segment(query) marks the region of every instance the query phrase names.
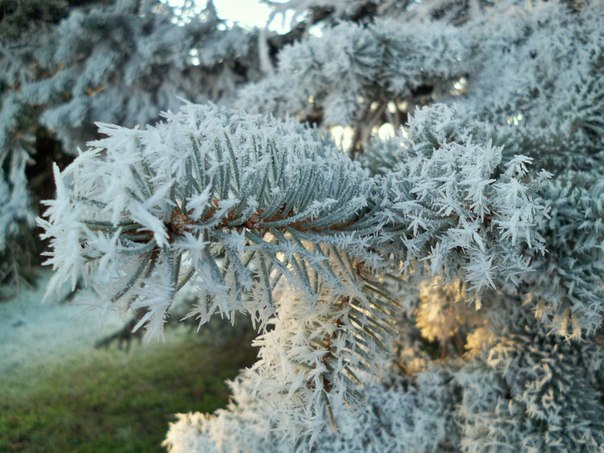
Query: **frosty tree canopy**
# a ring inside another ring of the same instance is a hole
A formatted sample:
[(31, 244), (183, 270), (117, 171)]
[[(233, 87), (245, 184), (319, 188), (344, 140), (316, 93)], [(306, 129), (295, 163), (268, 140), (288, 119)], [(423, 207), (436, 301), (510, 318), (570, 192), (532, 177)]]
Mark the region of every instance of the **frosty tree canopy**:
[[(165, 443), (172, 451), (498, 451), (507, 448), (522, 451), (598, 451), (604, 448), (603, 364), (604, 264), (603, 108), (604, 104), (604, 15), (601, 1), (530, 5), (502, 2), (291, 0), (274, 6), (277, 11), (292, 10), (298, 26), (280, 42), (294, 42), (281, 48), (257, 35), (257, 46), (245, 47), (246, 35), (209, 27), (208, 36), (221, 35), (219, 49), (233, 37), (253, 68), (265, 68), (231, 90), (222, 105), (185, 103), (179, 110), (145, 126), (98, 124), (100, 137), (61, 171), (55, 166), (56, 198), (45, 202), (46, 211), (39, 223), (51, 245), (47, 262), (55, 269), (48, 292), (81, 286), (94, 302), (140, 313), (138, 325), (149, 338), (161, 337), (176, 292), (187, 284), (199, 297), (187, 307), (187, 316), (203, 325), (215, 314), (232, 320), (237, 312), (250, 317), (258, 331), (259, 361), (231, 383), (233, 402), (213, 415), (186, 414), (171, 426)], [(348, 155), (335, 146), (328, 133), (333, 126), (351, 129), (352, 143)], [(74, 15), (58, 35), (70, 42), (71, 24), (84, 24)], [(110, 58), (103, 60), (117, 75), (105, 83), (126, 81)], [(397, 131), (391, 139), (378, 136), (383, 125)], [(127, 62), (134, 65), (146, 48), (142, 45)], [(60, 118), (51, 107), (41, 119)], [(119, 88), (119, 102), (128, 102), (128, 93)], [(83, 67), (77, 58), (68, 75)], [(206, 77), (208, 91), (218, 81)]]

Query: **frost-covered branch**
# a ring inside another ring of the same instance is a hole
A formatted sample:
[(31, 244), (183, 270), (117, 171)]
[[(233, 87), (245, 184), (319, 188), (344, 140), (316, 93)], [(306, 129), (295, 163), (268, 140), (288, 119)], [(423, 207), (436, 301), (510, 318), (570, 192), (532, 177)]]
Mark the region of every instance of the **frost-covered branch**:
[[(540, 248), (542, 240), (535, 231), (539, 213), (544, 209), (531, 194), (535, 188), (526, 184), (526, 160), (520, 157), (501, 167), (500, 150), (487, 144), (445, 143), (446, 136), (432, 144), (417, 142), (407, 152), (416, 154), (385, 178), (372, 176), (315, 133), (293, 123), (187, 104), (182, 111), (156, 127), (140, 130), (100, 125), (107, 138), (96, 142), (62, 173), (56, 170), (57, 200), (48, 202), (47, 221), (40, 222), (53, 246), (49, 263), (56, 269), (49, 292), (69, 281), (73, 289), (80, 278), (109, 301), (125, 300), (149, 310), (142, 323), (150, 322), (150, 335), (158, 336), (173, 293), (192, 277), (200, 279), (205, 300), (191, 312), (205, 323), (216, 310), (229, 317), (237, 310), (246, 310), (263, 326), (273, 311), (272, 290), (281, 276), (313, 298), (320, 282), (340, 291), (356, 285), (353, 260), (360, 260), (373, 269), (390, 265), (383, 258), (405, 259), (405, 267), (430, 253), (432, 272), (446, 271), (463, 278), (476, 288), (494, 287), (496, 281), (513, 283), (528, 266), (520, 244)], [(453, 115), (451, 110), (439, 110), (439, 115)]]

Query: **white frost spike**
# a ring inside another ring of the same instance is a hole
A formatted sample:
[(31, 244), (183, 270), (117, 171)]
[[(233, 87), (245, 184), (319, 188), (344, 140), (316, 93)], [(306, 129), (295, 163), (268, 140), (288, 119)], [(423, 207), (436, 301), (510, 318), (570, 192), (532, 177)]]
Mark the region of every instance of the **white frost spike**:
[(164, 222), (149, 212), (142, 203), (134, 201), (129, 204), (129, 209), (132, 220), (133, 220), (152, 232), (157, 245), (163, 248), (168, 246), (168, 234)]
[(49, 208), (44, 212), (50, 221), (39, 220), (38, 223), (46, 232), (40, 237), (51, 240), (53, 251), (44, 253), (48, 258), (44, 264), (52, 266), (55, 272), (48, 284), (45, 295), (45, 299), (54, 294), (59, 294), (66, 282), (72, 291), (75, 290), (78, 279), (82, 276), (84, 265), (81, 253), (80, 236), (82, 229), (82, 225), (79, 221), (79, 209), (71, 200), (60, 170), (56, 164), (53, 164), (53, 172), (57, 190), (57, 199), (43, 202)]
[(132, 304), (131, 308), (136, 309), (141, 308), (147, 310), (132, 330), (135, 332), (144, 325), (146, 326), (145, 339), (152, 340), (163, 339), (163, 328), (167, 315), (167, 311), (173, 299), (175, 289), (173, 285), (172, 271), (167, 258), (163, 257), (151, 275), (143, 281), (142, 287), (136, 292), (139, 297), (139, 301)]
[(212, 185), (208, 184), (203, 191), (199, 193), (192, 196), (189, 199), (187, 203), (188, 208), (192, 211), (192, 218), (195, 220), (199, 220), (210, 206), (211, 199), (210, 198), (212, 190)]

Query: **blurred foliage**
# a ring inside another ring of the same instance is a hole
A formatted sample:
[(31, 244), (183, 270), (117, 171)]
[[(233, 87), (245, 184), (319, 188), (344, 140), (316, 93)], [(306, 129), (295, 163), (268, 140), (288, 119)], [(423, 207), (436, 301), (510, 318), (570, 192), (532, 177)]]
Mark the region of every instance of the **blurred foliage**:
[(7, 38), (13, 38), (28, 30), (28, 26), (33, 22), (55, 23), (59, 21), (67, 15), (70, 7), (80, 6), (97, 3), (109, 3), (105, 0), (0, 0), (0, 39)]

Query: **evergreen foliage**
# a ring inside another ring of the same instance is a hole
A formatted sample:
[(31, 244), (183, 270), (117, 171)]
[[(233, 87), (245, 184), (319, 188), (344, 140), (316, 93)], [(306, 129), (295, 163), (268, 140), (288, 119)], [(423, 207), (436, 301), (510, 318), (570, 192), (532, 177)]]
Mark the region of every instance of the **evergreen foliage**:
[[(251, 35), (214, 25), (210, 7), (204, 25), (184, 26), (176, 46), (168, 52), (157, 43), (134, 44), (155, 29), (159, 43), (168, 22), (161, 16), (123, 17), (114, 10), (71, 15), (57, 29), (58, 50), (78, 47), (80, 30), (100, 30), (107, 26), (105, 13), (122, 17), (111, 30), (137, 51), (115, 53), (103, 38), (71, 55), (69, 67), (30, 86), (58, 85), (72, 91), (67, 102), (50, 103), (38, 116), (67, 144), (95, 136), (79, 125), (80, 109), (97, 118), (100, 135), (65, 168), (53, 168), (57, 193), (38, 222), (51, 246), (47, 263), (55, 269), (47, 294), (82, 285), (92, 304), (145, 312), (134, 329), (144, 328), (146, 338), (160, 338), (176, 293), (186, 286), (198, 292), (185, 314), (203, 326), (216, 314), (232, 321), (238, 312), (250, 317), (258, 331), (259, 361), (230, 383), (233, 398), (228, 407), (211, 414), (182, 414), (169, 430), (165, 444), (171, 451), (600, 451), (604, 446), (602, 417), (603, 195), (604, 10), (602, 2), (518, 4), (514, 2), (422, 2), (293, 0), (273, 5), (276, 13), (293, 11), (296, 42), (284, 48), (247, 46)], [(189, 95), (200, 79), (183, 77), (183, 93), (196, 102), (213, 98), (225, 105), (187, 103), (173, 113), (167, 100), (159, 101), (163, 79), (140, 77), (140, 67), (182, 70), (197, 27), (221, 38), (206, 47), (211, 68), (235, 47), (251, 58), (250, 67), (267, 73), (232, 83), (227, 96), (213, 90), (224, 81), (209, 78), (200, 98)], [(352, 128), (348, 156), (328, 136), (332, 126)], [(113, 90), (122, 116), (104, 112), (99, 96)], [(89, 86), (108, 85), (97, 95), (79, 98), (76, 88)], [(394, 137), (379, 137), (384, 124), (395, 130)], [(152, 121), (160, 107), (167, 111), (162, 122)], [(270, 53), (277, 54), (277, 70), (270, 71)], [(133, 26), (149, 19), (148, 28)]]
[(228, 28), (217, 15), (211, 3), (184, 28), (175, 24), (169, 7), (149, 1), (133, 0), (78, 2), (77, 8), (68, 8), (67, 2), (39, 2), (28, 0), (15, 10), (8, 8), (0, 23), (9, 26), (17, 21), (26, 22), (19, 34), (0, 28), (0, 65), (3, 69), (0, 79), (0, 161), (2, 168), (0, 179), (0, 199), (6, 200), (0, 220), (0, 252), (5, 252), (2, 261), (11, 261), (11, 247), (15, 240), (8, 238), (17, 225), (31, 225), (39, 198), (50, 194), (36, 194), (32, 202), (24, 165), (31, 159), (42, 160), (49, 149), (39, 146), (39, 137), (48, 131), (61, 147), (63, 156), (72, 156), (89, 140), (98, 138), (94, 121), (118, 123), (128, 127), (158, 121), (160, 112), (180, 105), (179, 97), (199, 102), (210, 100), (225, 101), (233, 96), (238, 85), (261, 75), (257, 54), (257, 32), (247, 32), (236, 26)]

